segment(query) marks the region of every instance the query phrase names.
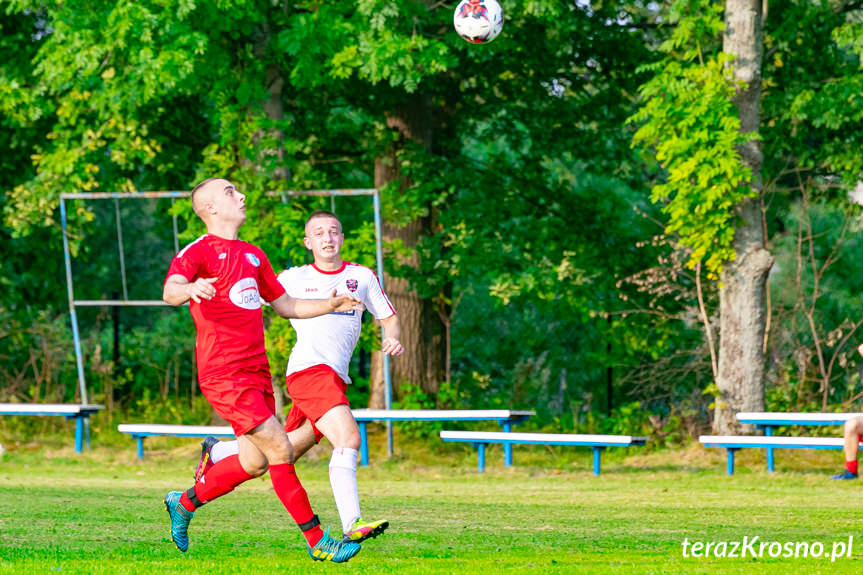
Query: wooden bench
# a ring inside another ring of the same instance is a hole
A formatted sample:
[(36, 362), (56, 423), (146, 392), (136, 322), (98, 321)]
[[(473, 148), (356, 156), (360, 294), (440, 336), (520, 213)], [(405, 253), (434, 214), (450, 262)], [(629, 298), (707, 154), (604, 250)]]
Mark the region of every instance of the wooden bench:
[[(509, 433), (513, 425), (524, 421), (536, 413), (532, 411), (492, 410), (420, 410), (402, 409), (388, 410), (366, 409), (351, 410), (359, 426), (361, 438), (361, 465), (368, 465), (368, 446), (366, 426), (368, 422), (377, 421), (496, 421), (501, 425), (504, 433)], [(511, 445), (504, 444), (505, 466), (512, 466), (512, 456)]]
[[(25, 416), (62, 416), (67, 419), (75, 419), (75, 452), (82, 453), (84, 438), (84, 422), (93, 414), (105, 408), (103, 405), (89, 404), (31, 404), (9, 403), (0, 403), (0, 415)], [(86, 442), (89, 448), (89, 436)]]
[[(770, 450), (778, 448), (805, 449), (842, 449), (844, 445), (844, 438), (794, 437), (766, 436), (762, 437), (756, 436), (699, 436), (699, 442), (708, 447), (718, 447), (727, 449), (727, 475), (734, 475), (734, 455), (737, 450), (745, 448), (765, 448)], [(772, 459), (768, 461), (768, 471), (773, 472)]]
[(236, 438), (230, 426), (177, 425), (163, 424), (121, 424), (117, 426), (119, 432), (129, 434), (136, 440), (138, 459), (143, 459), (143, 441), (145, 437), (156, 436), (170, 436), (196, 438), (211, 436), (231, 440)]
[(550, 445), (583, 446), (591, 447), (593, 451), (593, 475), (600, 475), (601, 452), (608, 447), (627, 447), (633, 445), (642, 445), (647, 441), (647, 437), (639, 437), (615, 435), (569, 434), (534, 433), (510, 432), (441, 431), (440, 436), (443, 441), (450, 442), (470, 442), (477, 448), (478, 460), (478, 471), (483, 473), (485, 466), (485, 446), (491, 443), (502, 443), (505, 447), (514, 443), (521, 444)]
[[(366, 426), (370, 421), (498, 421), (508, 433), (512, 426), (534, 415), (534, 411), (486, 410), (385, 410), (357, 409), (352, 411), (359, 427), (361, 443), (360, 451), (362, 465), (368, 465), (368, 443)], [(118, 431), (129, 434), (136, 439), (138, 446), (138, 457), (143, 459), (143, 441), (145, 437), (152, 436), (204, 437), (210, 435), (221, 438), (235, 438), (230, 426), (167, 425), (163, 424), (122, 424), (118, 426)], [(505, 445), (505, 455), (506, 465), (512, 465), (511, 447)]]

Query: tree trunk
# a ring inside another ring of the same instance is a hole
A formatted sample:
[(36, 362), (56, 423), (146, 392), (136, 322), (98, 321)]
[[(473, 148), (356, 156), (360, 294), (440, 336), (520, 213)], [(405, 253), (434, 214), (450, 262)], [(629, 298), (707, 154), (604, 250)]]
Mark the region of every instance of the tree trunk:
[[(419, 385), (423, 391), (432, 395), (437, 393), (444, 373), (443, 327), (432, 300), (419, 297), (404, 279), (387, 276), (385, 283), (386, 290), (399, 316), (401, 327), (401, 342), (405, 349), (404, 354), (391, 360), (393, 391), (395, 397), (399, 386), (404, 383)], [(394, 113), (387, 116), (387, 125), (398, 134), (393, 147), (375, 161), (375, 186), (380, 189), (390, 182), (402, 177), (397, 160), (397, 150), (407, 140), (419, 141), (427, 149), (431, 149), (431, 106), (428, 98), (418, 94), (409, 95), (407, 102)], [(433, 233), (435, 222), (435, 210), (429, 206), (428, 215), (417, 218), (400, 227), (385, 223), (383, 230), (384, 242), (400, 240), (403, 246), (412, 253), (399, 263), (417, 266), (418, 256), (414, 250), (419, 238)], [(399, 191), (406, 189), (411, 182), (402, 180)], [(372, 389), (373, 398), (379, 390)]]
[[(718, 434), (735, 434), (752, 429), (739, 423), (735, 417), (739, 411), (764, 411), (764, 380), (766, 365), (763, 347), (766, 319), (766, 279), (773, 262), (772, 256), (766, 249), (761, 215), (762, 203), (760, 196), (743, 202), (739, 208), (741, 222), (735, 230), (734, 244), (736, 259), (726, 264), (721, 275), (720, 302), (720, 337), (717, 385), (721, 396), (717, 397), (713, 431)], [(723, 50), (736, 58), (729, 63), (736, 79), (744, 81), (745, 87), (737, 93), (735, 100), (743, 133), (755, 132), (759, 128), (762, 48), (762, 0), (726, 0), (725, 27)], [(740, 149), (742, 161), (752, 170), (753, 180), (749, 183), (760, 195), (762, 154), (759, 140), (752, 140)]]
[[(258, 170), (272, 182), (286, 182), (290, 175), (284, 164), (284, 132), (280, 129), (272, 127), (269, 131), (259, 130), (253, 137), (258, 154), (256, 161)], [(269, 120), (280, 121), (284, 120), (283, 86), (284, 82), (280, 66), (276, 63), (271, 63), (266, 69), (265, 85), (269, 96), (263, 105), (264, 116)], [(285, 365), (271, 367), (271, 378), (275, 403), (275, 415), (282, 424), (286, 421), (285, 408), (291, 401), (285, 386)], [(269, 21), (264, 20), (255, 37), (255, 53), (258, 59), (270, 59), (268, 54), (272, 37)], [(276, 145), (263, 145), (272, 142)]]

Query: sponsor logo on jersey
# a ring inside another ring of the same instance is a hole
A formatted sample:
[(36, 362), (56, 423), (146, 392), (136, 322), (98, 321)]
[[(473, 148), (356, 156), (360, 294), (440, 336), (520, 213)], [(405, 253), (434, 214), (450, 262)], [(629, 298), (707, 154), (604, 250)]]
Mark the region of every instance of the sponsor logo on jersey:
[(250, 253), (245, 253), (246, 258), (249, 262), (250, 263), (256, 267), (260, 267), (260, 262), (256, 256), (254, 254)]
[(251, 277), (241, 279), (232, 286), (229, 292), (229, 299), (237, 306), (244, 309), (253, 310), (261, 308), (261, 300), (256, 279)]
[(218, 259), (221, 260), (225, 259), (227, 257), (227, 253), (221, 253), (220, 255), (219, 253)]
[(358, 288), (358, 281), (355, 279), (347, 279), (346, 282), (347, 289), (352, 292), (356, 292)]
[(306, 289), (305, 287), (305, 292), (309, 293), (312, 292), (316, 292), (319, 290), (316, 288), (311, 288), (307, 287)]
[(354, 316), (357, 310), (351, 310), (349, 311), (343, 312), (333, 311), (335, 312), (330, 312), (331, 315)]

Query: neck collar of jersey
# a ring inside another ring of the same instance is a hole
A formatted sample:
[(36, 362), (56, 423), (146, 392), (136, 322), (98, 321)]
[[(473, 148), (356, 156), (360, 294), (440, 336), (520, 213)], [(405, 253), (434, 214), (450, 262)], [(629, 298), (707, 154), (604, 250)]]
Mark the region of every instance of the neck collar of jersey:
[(344, 270), (346, 266), (346, 262), (343, 261), (341, 266), (337, 269), (332, 271), (324, 270), (319, 267), (313, 263), (311, 264), (314, 269), (323, 274), (330, 275), (334, 275), (340, 273)]

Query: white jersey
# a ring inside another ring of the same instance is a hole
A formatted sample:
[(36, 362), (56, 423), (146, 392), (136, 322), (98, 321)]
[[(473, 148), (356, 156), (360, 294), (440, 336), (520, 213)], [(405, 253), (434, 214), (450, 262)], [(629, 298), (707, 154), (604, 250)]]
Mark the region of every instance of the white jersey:
[[(351, 357), (360, 335), (362, 312), (354, 310), (349, 312), (335, 312), (312, 318), (290, 320), (297, 334), (297, 342), (290, 354), (287, 370), (287, 375), (321, 364), (329, 365), (345, 383), (350, 383), (348, 369)], [(334, 288), (338, 294), (350, 293), (356, 296), (376, 319), (380, 320), (392, 316), (395, 311), (382, 289), (380, 282), (372, 270), (362, 265), (345, 262), (340, 269), (331, 272), (321, 270), (313, 264), (291, 268), (279, 274), (278, 279), (291, 297), (302, 299), (328, 299)]]

